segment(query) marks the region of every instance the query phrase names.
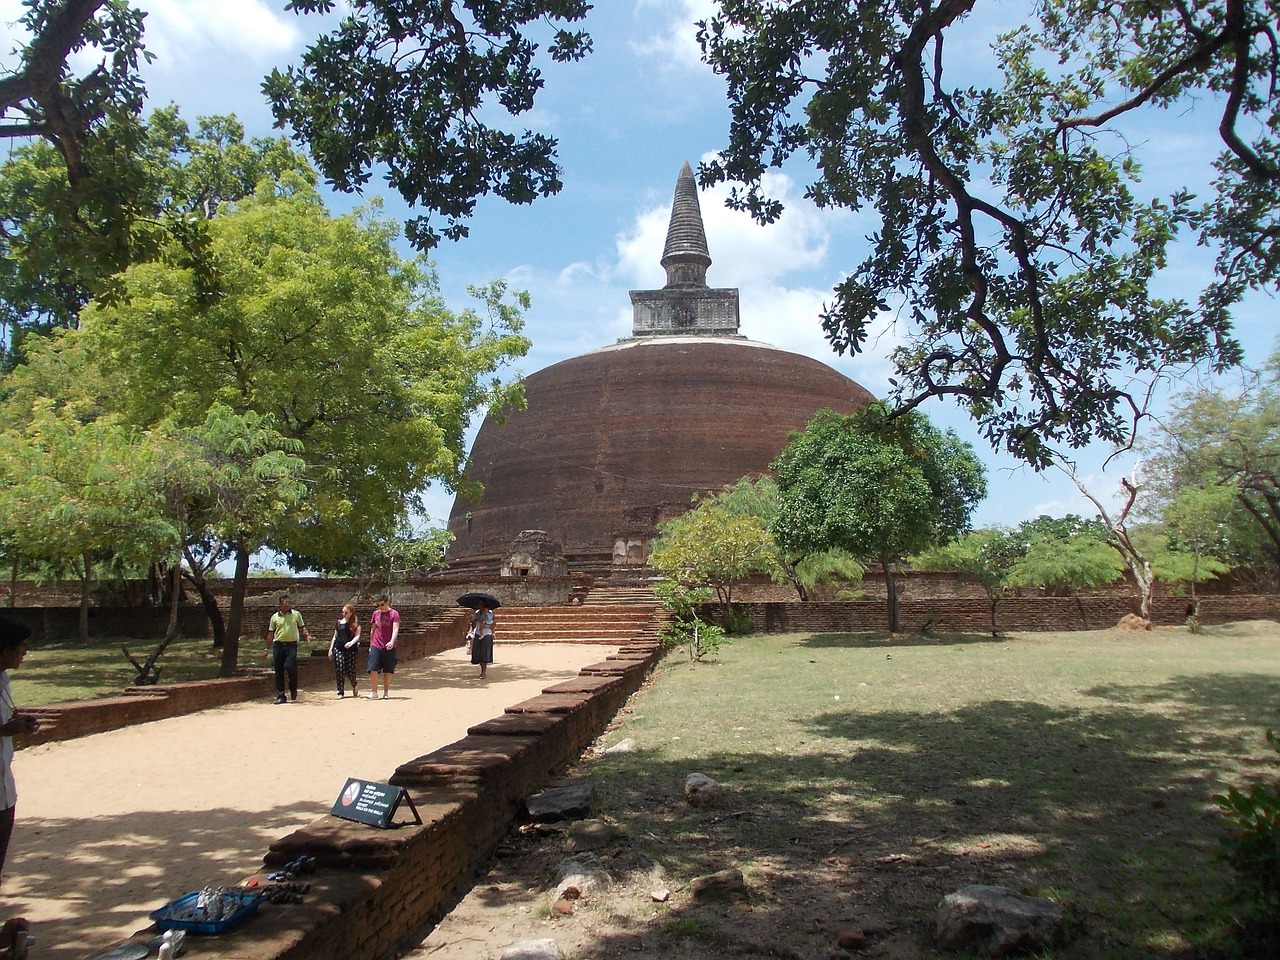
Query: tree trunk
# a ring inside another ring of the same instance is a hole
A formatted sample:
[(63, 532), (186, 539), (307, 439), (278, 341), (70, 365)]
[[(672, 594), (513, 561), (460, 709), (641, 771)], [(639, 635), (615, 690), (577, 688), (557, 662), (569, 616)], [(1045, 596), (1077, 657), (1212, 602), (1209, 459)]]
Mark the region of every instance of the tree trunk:
[(235, 570), (229, 608), (229, 614), (221, 661), (220, 676), (225, 677), (234, 676), (237, 670), (239, 647), (242, 631), (244, 604), (251, 553), (243, 541), (237, 541), (235, 548)]
[(882, 558), (881, 561), (885, 579), (888, 601), (888, 611), (889, 633), (894, 634), (899, 633), (899, 619), (898, 600), (891, 562)]
[(92, 561), (89, 553), (85, 552), (82, 556), (83, 569), (81, 579), (81, 590), (79, 616), (79, 638), (82, 643), (87, 643), (89, 636), (89, 609), (92, 579)]
[(225, 644), (226, 630), (221, 610), (205, 576), (205, 572), (189, 551), (185, 555), (190, 568), (186, 575), (196, 589), (210, 624), (213, 646), (222, 650)]
[(136, 672), (135, 684), (140, 685), (154, 684), (159, 682), (159, 669), (156, 664), (167, 648), (176, 637), (178, 632), (178, 607), (181, 590), (181, 563), (174, 563), (171, 569), (169, 579), (169, 616), (165, 635), (143, 664), (139, 664), (129, 652), (126, 646), (122, 647), (125, 656), (135, 668)]
[(989, 596), (990, 604), (990, 614), (991, 634), (993, 638), (998, 637), (997, 614), (997, 608), (1002, 598), (997, 595)]
[(169, 617), (165, 637), (160, 649), (167, 645), (177, 636), (178, 624), (178, 608), (181, 591), (181, 563), (177, 562), (172, 565), (169, 583)]
[(11, 567), (11, 577), (9, 597), (9, 607), (13, 609), (16, 605), (16, 597), (19, 569), (19, 562), (16, 555), (12, 558)]

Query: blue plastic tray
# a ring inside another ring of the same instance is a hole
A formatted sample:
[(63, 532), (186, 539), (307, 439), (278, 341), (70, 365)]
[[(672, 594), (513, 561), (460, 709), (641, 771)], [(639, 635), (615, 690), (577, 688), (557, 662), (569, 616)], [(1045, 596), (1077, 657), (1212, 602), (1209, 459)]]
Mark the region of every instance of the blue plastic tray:
[(239, 894), (223, 894), (226, 898), (238, 900), (238, 904), (231, 912), (218, 921), (206, 920), (182, 919), (172, 915), (176, 913), (180, 915), (192, 909), (200, 896), (200, 891), (187, 894), (151, 912), (150, 916), (160, 930), (171, 929), (184, 930), (194, 934), (211, 935), (220, 934), (242, 922), (256, 912), (263, 898), (258, 894), (247, 893)]

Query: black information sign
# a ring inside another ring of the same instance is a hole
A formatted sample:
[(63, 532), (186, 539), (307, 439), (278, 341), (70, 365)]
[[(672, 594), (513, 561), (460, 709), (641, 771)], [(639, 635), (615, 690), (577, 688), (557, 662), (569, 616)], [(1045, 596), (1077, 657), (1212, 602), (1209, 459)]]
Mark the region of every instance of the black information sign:
[(335, 816), (381, 828), (389, 828), (402, 801), (406, 803), (416, 823), (421, 824), (422, 820), (411, 799), (403, 788), (384, 783), (366, 781), (350, 777), (330, 811)]

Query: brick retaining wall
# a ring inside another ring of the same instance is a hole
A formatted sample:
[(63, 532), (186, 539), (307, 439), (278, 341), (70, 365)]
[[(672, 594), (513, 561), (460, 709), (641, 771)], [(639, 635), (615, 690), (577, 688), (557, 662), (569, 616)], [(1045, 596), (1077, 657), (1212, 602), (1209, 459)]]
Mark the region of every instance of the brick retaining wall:
[[(1101, 629), (1116, 625), (1126, 614), (1137, 613), (1137, 600), (1130, 596), (1007, 598), (997, 608), (998, 629), (1019, 631)], [(839, 602), (735, 603), (750, 615), (753, 630), (764, 632), (845, 632), (882, 631), (887, 629), (887, 609), (885, 600)], [(902, 599), (899, 606), (900, 629), (904, 632), (949, 632), (970, 633), (990, 631), (990, 604), (984, 599)], [(1270, 619), (1280, 620), (1280, 594), (1206, 596), (1199, 598), (1201, 623), (1213, 624), (1239, 620)], [(1188, 597), (1158, 597), (1153, 601), (1152, 618), (1157, 625), (1175, 625), (1185, 622)]]
[[(541, 695), (506, 708), (503, 715), (473, 726), (462, 739), (400, 765), (389, 781), (405, 788), (424, 821), (384, 830), (327, 815), (271, 844), (263, 862), (267, 871), (306, 853), (316, 859), (318, 871), (307, 878), (312, 888), (301, 905), (266, 904), (251, 921), (216, 938), (187, 938), (188, 956), (248, 960), (378, 960), (415, 945), (454, 906), (521, 812), (523, 799), (545, 786), (550, 778), (570, 765), (605, 728), (629, 696), (637, 691), (662, 654), (657, 639), (636, 639), (605, 660), (584, 667), (575, 679), (548, 686)], [(143, 943), (156, 933), (149, 927), (133, 937)]]

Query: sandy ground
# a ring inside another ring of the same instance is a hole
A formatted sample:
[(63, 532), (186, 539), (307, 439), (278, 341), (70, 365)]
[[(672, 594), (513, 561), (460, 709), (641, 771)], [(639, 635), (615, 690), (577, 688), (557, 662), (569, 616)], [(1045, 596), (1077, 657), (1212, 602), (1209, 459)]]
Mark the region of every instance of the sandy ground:
[(149, 911), (184, 893), (209, 884), (235, 884), (258, 869), (270, 841), (327, 813), (348, 777), (385, 781), (399, 764), (463, 737), (467, 728), (612, 654), (616, 647), (572, 644), (515, 644), (499, 647), (499, 659), (482, 682), (460, 649), (399, 666), (390, 700), (338, 699), (331, 688), (301, 692), (298, 702), (276, 707), (267, 696), (260, 700), (20, 751), (14, 764), (18, 790), (17, 822), (0, 895), (3, 916), (27, 916), (34, 924), (33, 957), (79, 960), (145, 927)]

